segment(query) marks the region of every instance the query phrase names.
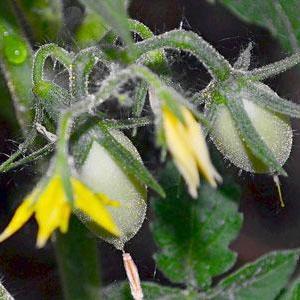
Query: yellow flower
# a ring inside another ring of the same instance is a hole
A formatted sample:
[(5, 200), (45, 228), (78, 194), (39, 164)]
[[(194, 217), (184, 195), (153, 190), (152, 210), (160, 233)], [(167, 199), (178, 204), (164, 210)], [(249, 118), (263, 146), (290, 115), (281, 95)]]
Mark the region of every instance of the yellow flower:
[(198, 170), (201, 172), (206, 179), (213, 187), (217, 186), (216, 181), (221, 181), (221, 177), (212, 164), (204, 137), (200, 125), (198, 124), (189, 110), (183, 106), (180, 107), (184, 121), (184, 123), (176, 117), (169, 108), (165, 105), (162, 110), (163, 124), (167, 145), (173, 157), (175, 164), (187, 183), (190, 195), (195, 198), (197, 197), (197, 192), (200, 182)]
[[(37, 239), (37, 247), (43, 247), (53, 232), (58, 228), (64, 233), (68, 230), (69, 219), (72, 209), (72, 203), (67, 198), (64, 189), (61, 177), (58, 175), (54, 175), (45, 186), (38, 186), (29, 194), (18, 208), (9, 224), (0, 236), (0, 243), (12, 235), (24, 225), (34, 213), (39, 227)], [(81, 211), (92, 219), (98, 224), (113, 235), (119, 236), (120, 232), (113, 220), (110, 214), (106, 208), (107, 204), (117, 206), (118, 202), (110, 200), (108, 197), (102, 194), (96, 194), (76, 178), (72, 177), (71, 182), (74, 200), (73, 207)]]

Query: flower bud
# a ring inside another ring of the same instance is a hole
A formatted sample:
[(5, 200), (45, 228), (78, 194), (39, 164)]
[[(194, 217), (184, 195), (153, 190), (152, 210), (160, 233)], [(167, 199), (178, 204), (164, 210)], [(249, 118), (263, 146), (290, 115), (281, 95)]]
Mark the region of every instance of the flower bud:
[[(106, 195), (111, 199), (116, 200), (121, 204), (117, 207), (109, 206), (108, 209), (112, 216), (114, 221), (121, 232), (121, 236), (117, 237), (111, 235), (102, 229), (85, 215), (79, 214), (81, 221), (94, 233), (106, 241), (113, 244), (118, 249), (123, 249), (125, 243), (133, 237), (140, 228), (144, 220), (146, 212), (146, 187), (131, 176), (127, 175), (124, 170), (105, 148), (96, 141), (93, 141), (86, 158), (78, 171), (80, 179), (87, 185), (97, 193), (101, 193)], [(142, 161), (136, 149), (129, 139), (120, 131), (112, 130), (111, 133), (116, 140), (132, 153), (135, 158)]]

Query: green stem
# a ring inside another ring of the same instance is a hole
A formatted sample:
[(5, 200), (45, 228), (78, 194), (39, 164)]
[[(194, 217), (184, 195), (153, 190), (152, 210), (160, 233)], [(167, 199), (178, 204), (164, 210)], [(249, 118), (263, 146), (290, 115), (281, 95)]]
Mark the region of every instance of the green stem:
[(64, 296), (66, 300), (92, 300), (101, 299), (100, 290), (100, 267), (99, 265), (96, 241), (81, 222), (73, 215), (70, 220), (69, 229), (67, 233), (63, 234), (57, 231), (54, 245), (62, 283), (63, 286)]
[(213, 78), (218, 79), (223, 81), (227, 79), (232, 69), (230, 65), (226, 59), (219, 53), (208, 43), (198, 35), (193, 32), (189, 32), (181, 30), (174, 30), (158, 36), (148, 39), (136, 44), (135, 59), (137, 60), (147, 53), (147, 52), (159, 49), (169, 48), (187, 51), (196, 56), (204, 65), (208, 70)]
[(254, 69), (246, 73), (248, 77), (252, 79), (252, 80), (261, 81), (279, 74), (295, 66), (300, 63), (300, 53), (298, 52), (286, 58), (274, 63), (267, 65), (263, 67)]
[(145, 126), (153, 124), (153, 119), (149, 117), (141, 117), (139, 118), (130, 118), (126, 120), (106, 120), (100, 121), (103, 123), (108, 127), (111, 129), (120, 129), (118, 130), (130, 129)]
[(36, 52), (34, 60), (32, 73), (33, 75), (32, 80), (33, 78), (33, 84), (35, 85), (40, 82), (44, 80), (43, 75), (44, 65), (46, 60), (49, 56), (53, 56), (56, 59), (66, 67), (66, 69), (70, 70), (70, 67), (72, 63), (73, 56), (65, 50), (61, 48), (55, 44), (48, 44), (38, 48), (40, 49)]
[(87, 87), (89, 76), (96, 63), (100, 61), (110, 70), (110, 63), (105, 59), (105, 55), (99, 48), (95, 47), (91, 47), (83, 50), (78, 53), (73, 61), (71, 71), (72, 69), (71, 84), (71, 92), (76, 101), (83, 97), (88, 95), (88, 87)]
[(202, 114), (197, 111), (197, 109), (174, 89), (171, 87), (166, 85), (159, 77), (146, 67), (141, 65), (132, 65), (127, 68), (122, 70), (118, 73), (110, 76), (105, 80), (99, 90), (95, 95), (86, 98), (76, 103), (69, 109), (69, 113), (71, 113), (74, 119), (80, 115), (88, 112), (92, 110), (107, 100), (112, 93), (121, 85), (128, 80), (138, 77), (144, 80), (151, 86), (155, 89), (157, 95), (160, 100), (165, 101), (169, 103), (175, 102), (180, 103), (190, 109), (198, 119), (200, 121), (206, 126), (209, 125), (206, 119)]
[(4, 173), (30, 162), (37, 160), (43, 157), (49, 153), (54, 149), (54, 145), (52, 144), (47, 144), (47, 145), (25, 157), (16, 161), (15, 161), (19, 156), (22, 152), (16, 152), (6, 161), (1, 165), (0, 166), (0, 173)]

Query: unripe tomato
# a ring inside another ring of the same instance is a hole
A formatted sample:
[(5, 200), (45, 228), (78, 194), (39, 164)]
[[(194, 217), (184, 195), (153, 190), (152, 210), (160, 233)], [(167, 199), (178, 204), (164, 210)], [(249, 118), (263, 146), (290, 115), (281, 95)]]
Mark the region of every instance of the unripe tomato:
[[(110, 199), (119, 201), (120, 207), (107, 206), (116, 224), (122, 233), (120, 237), (114, 237), (106, 233), (86, 216), (78, 215), (81, 220), (90, 230), (103, 239), (112, 244), (118, 249), (123, 249), (124, 243), (131, 239), (137, 232), (140, 228), (144, 220), (146, 212), (146, 187), (138, 182), (135, 178), (126, 174), (120, 166), (105, 148), (95, 141), (94, 141), (84, 162), (79, 171), (80, 179), (95, 191), (107, 195)], [(128, 138), (122, 132), (112, 129), (111, 133), (118, 142), (122, 144), (125, 148), (133, 154), (135, 158), (142, 161), (137, 150)]]
[[(227, 107), (223, 104), (219, 104), (216, 109), (215, 122), (210, 134), (211, 138), (218, 149), (228, 160), (238, 167), (246, 171), (254, 173), (268, 173), (273, 172), (269, 168), (254, 156), (242, 140), (235, 125), (231, 115)], [(248, 115), (255, 129), (269, 148), (282, 167), (290, 155), (293, 139), (293, 134), (289, 118), (277, 113), (271, 111), (258, 105), (252, 101), (245, 99), (243, 99), (244, 108)]]

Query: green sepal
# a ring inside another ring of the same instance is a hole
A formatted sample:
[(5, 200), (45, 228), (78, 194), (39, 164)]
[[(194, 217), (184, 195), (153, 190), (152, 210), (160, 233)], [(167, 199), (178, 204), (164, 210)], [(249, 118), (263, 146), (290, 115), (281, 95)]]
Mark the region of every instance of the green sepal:
[(276, 159), (271, 151), (262, 139), (254, 127), (247, 113), (244, 108), (241, 97), (234, 91), (227, 91), (226, 96), (227, 99), (226, 104), (231, 114), (241, 138), (245, 143), (255, 157), (261, 161), (264, 164), (270, 168), (271, 172), (276, 172), (281, 175), (286, 176), (288, 175)]
[(103, 133), (103, 137), (98, 141), (118, 162), (126, 173), (133, 176), (142, 183), (156, 191), (161, 197), (165, 197), (165, 193), (162, 188), (143, 164), (136, 159), (135, 159), (133, 155), (116, 140), (110, 133), (106, 125), (99, 123), (99, 127)]
[(86, 128), (81, 129), (81, 132), (77, 134), (73, 138), (73, 143), (72, 152), (75, 162), (77, 168), (80, 168), (84, 163), (88, 155), (94, 141), (98, 142), (101, 145), (107, 150), (118, 163), (124, 171), (127, 174), (132, 176), (140, 182), (150, 187), (163, 197), (165, 196), (163, 189), (161, 187), (143, 164), (139, 161), (123, 146), (111, 135), (109, 131), (110, 129), (108, 124), (107, 126), (104, 121), (96, 124), (92, 123), (86, 124)]
[(255, 82), (249, 81), (251, 82), (246, 82), (246, 88), (253, 96), (253, 101), (257, 102), (261, 106), (273, 111), (295, 118), (300, 118), (300, 105), (284, 99), (279, 96), (270, 88), (266, 85), (260, 82)]

